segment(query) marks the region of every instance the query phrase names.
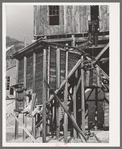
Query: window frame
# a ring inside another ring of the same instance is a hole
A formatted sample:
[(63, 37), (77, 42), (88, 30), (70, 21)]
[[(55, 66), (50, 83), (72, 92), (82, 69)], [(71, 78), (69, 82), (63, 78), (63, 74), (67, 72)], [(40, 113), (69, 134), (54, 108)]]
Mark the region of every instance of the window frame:
[[(60, 6), (58, 5), (49, 5), (48, 8), (48, 13), (49, 23), (48, 21), (49, 26), (59, 26), (60, 24)], [(55, 9), (55, 6), (58, 7), (58, 13), (57, 14), (53, 14), (52, 12), (52, 14), (49, 12), (53, 11), (57, 11), (55, 10), (50, 10), (51, 8), (52, 7), (54, 6)], [(57, 19), (57, 23), (50, 23), (52, 22), (51, 19), (52, 17), (52, 21), (54, 19), (55, 21), (54, 17), (55, 18), (58, 17)]]

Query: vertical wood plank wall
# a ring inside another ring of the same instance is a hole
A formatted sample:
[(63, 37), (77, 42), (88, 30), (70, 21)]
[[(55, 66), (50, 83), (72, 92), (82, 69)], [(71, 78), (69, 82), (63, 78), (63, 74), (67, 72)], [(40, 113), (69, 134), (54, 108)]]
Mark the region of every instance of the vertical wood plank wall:
[(60, 5), (59, 10), (59, 25), (49, 25), (49, 9), (47, 5), (37, 5), (39, 6), (34, 6), (34, 24), (33, 29), (34, 35), (54, 35), (63, 34), (65, 33), (70, 34), (86, 32), (88, 31), (88, 17), (90, 9), (89, 10), (90, 6), (78, 6), (68, 5)]
[(42, 94), (43, 84), (42, 86), (43, 82), (43, 49), (41, 48), (40, 47), (36, 53), (36, 63), (35, 78), (35, 89), (36, 95), (38, 102), (38, 104), (42, 104)]
[[(57, 25), (49, 25), (49, 18), (48, 14), (49, 14), (48, 6), (46, 5), (37, 5), (39, 6), (34, 6), (34, 20), (33, 31), (35, 35), (50, 35), (65, 34), (63, 33), (70, 34), (81, 33), (88, 32), (88, 19), (90, 15), (90, 6), (88, 5), (75, 5), (77, 6), (69, 5), (61, 5), (59, 11), (59, 17), (60, 15), (59, 22), (61, 24)], [(99, 22), (100, 32), (102, 32), (109, 31), (109, 6), (107, 5), (99, 5)]]
[(99, 31), (102, 32), (109, 31), (109, 6), (107, 5), (100, 5), (99, 8)]
[(26, 76), (26, 80), (27, 84), (26, 82), (26, 86), (28, 89), (32, 89), (33, 85), (32, 87), (33, 83), (33, 54), (31, 53), (27, 55), (27, 63)]

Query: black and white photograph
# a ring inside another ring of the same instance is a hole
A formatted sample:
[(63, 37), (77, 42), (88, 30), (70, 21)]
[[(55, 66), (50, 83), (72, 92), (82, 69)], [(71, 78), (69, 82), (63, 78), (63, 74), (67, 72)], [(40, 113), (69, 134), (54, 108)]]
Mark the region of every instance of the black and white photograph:
[(92, 146), (105, 146), (107, 147), (113, 144), (113, 146), (119, 146), (120, 140), (119, 104), (120, 100), (119, 93), (119, 62), (118, 64), (119, 58), (119, 25), (119, 3), (84, 3), (79, 3), (3, 3), (2, 7), (3, 17), (3, 24), (2, 28), (3, 32), (3, 96), (3, 130), (3, 145), (8, 147), (15, 146), (23, 147), (24, 146), (52, 146), (56, 147), (75, 146), (83, 146), (87, 147)]

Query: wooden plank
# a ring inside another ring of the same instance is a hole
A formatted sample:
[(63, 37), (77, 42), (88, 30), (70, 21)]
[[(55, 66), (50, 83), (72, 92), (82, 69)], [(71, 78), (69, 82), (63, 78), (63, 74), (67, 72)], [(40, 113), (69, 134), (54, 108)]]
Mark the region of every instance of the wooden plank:
[(97, 111), (98, 105), (98, 100), (97, 102), (98, 96), (98, 88), (96, 88), (95, 91), (95, 125), (97, 130), (97, 124), (98, 120), (97, 122), (98, 117), (97, 112), (98, 114), (98, 109)]
[(75, 37), (76, 36), (72, 35), (72, 46), (75, 47)]
[[(48, 57), (47, 62), (48, 60), (47, 64), (48, 62), (47, 71), (47, 79), (49, 84), (50, 82), (50, 46), (48, 46)], [(50, 120), (48, 118), (47, 123), (48, 123), (47, 128), (47, 134), (51, 133), (50, 132)], [(47, 99), (51, 98), (50, 97), (50, 92), (48, 87), (47, 94)]]
[(75, 31), (75, 25), (74, 27), (75, 21), (74, 23), (75, 19), (74, 12), (74, 8), (75, 6), (73, 4), (72, 9), (72, 32), (74, 35)]
[[(19, 60), (16, 60), (16, 85), (18, 83), (18, 79), (19, 69)], [(17, 120), (15, 120), (15, 139), (19, 138), (18, 137), (18, 130), (19, 122), (18, 124)], [(15, 109), (19, 108), (17, 106), (17, 100), (15, 100)], [(19, 97), (18, 96), (16, 90), (15, 93), (15, 98)], [(18, 118), (18, 115), (17, 116)]]
[(100, 71), (99, 67), (96, 66), (96, 71), (97, 77), (96, 75), (97, 79), (97, 86), (101, 87), (100, 86)]
[[(25, 55), (24, 58), (24, 88), (26, 88), (26, 73), (27, 63), (27, 59)], [(27, 125), (27, 119), (25, 115), (23, 113), (23, 124), (25, 127), (26, 129)], [(27, 135), (25, 131), (23, 129), (23, 140), (25, 140)], [(26, 98), (24, 96), (23, 105), (24, 109), (26, 106)], [(24, 93), (25, 95), (25, 90)]]
[[(68, 93), (68, 51), (66, 51), (66, 62), (65, 75), (66, 81), (65, 85), (64, 98), (64, 102), (65, 108), (67, 111), (67, 107)], [(68, 139), (67, 141), (68, 137), (67, 139), (68, 129), (68, 117), (66, 112), (64, 115), (64, 142), (67, 143), (68, 143)]]
[(43, 52), (43, 126), (42, 137), (43, 137), (42, 140), (44, 144), (46, 141), (46, 83), (45, 85), (44, 80), (46, 80), (46, 49), (44, 49)]
[[(75, 82), (76, 79), (74, 81), (73, 95), (73, 114), (75, 119), (77, 119), (76, 114), (76, 95), (77, 91), (75, 90), (77, 89), (76, 80)], [(77, 138), (77, 133), (75, 129), (73, 129), (73, 137), (76, 138)], [(78, 76), (78, 71), (76, 71), (75, 74), (75, 78), (76, 78), (78, 77), (77, 74)]]
[(88, 69), (86, 72), (86, 78), (85, 82), (86, 80), (86, 85), (84, 86), (89, 86), (89, 84), (90, 72)]
[[(85, 95), (84, 88), (84, 71), (82, 68), (81, 70), (81, 78), (82, 76), (81, 81), (81, 110), (82, 108), (81, 112), (81, 116), (82, 122), (81, 127), (84, 134), (85, 134), (85, 100), (84, 93)], [(82, 60), (81, 64), (81, 68), (84, 66), (83, 60), (84, 60), (83, 56), (81, 56), (81, 60)]]
[(36, 66), (36, 53), (33, 53), (33, 93), (35, 93), (35, 78)]
[(109, 47), (109, 42), (102, 50), (95, 58), (96, 63), (104, 53)]
[[(58, 89), (60, 86), (60, 49), (58, 48), (56, 52), (56, 88)], [(57, 128), (56, 126), (57, 130), (56, 128), (56, 136), (59, 141), (60, 133), (60, 107), (59, 103), (57, 103), (56, 112)]]
[(64, 33), (66, 33), (67, 29), (67, 18), (65, 17), (67, 17), (66, 13), (67, 7), (68, 6), (64, 5)]

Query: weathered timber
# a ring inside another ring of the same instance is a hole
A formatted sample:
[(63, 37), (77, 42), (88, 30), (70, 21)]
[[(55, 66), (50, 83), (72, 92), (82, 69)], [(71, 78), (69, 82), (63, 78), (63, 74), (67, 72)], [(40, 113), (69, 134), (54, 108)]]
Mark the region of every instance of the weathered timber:
[[(64, 98), (64, 104), (66, 111), (67, 109), (67, 105), (68, 101), (67, 103), (68, 97), (68, 51), (66, 51), (66, 62), (65, 75), (66, 81), (65, 85)], [(68, 117), (66, 112), (64, 115), (64, 142), (67, 143), (68, 141), (67, 139), (68, 135), (67, 137), (68, 129)]]
[[(78, 76), (78, 71), (75, 72), (75, 77), (73, 91), (73, 114), (75, 119), (77, 119), (76, 114), (76, 98), (77, 100), (76, 96), (77, 90), (76, 92), (77, 86), (76, 85), (76, 81), (75, 81)], [(77, 133), (75, 129), (73, 129), (73, 137), (76, 138), (77, 138)]]
[(48, 87), (49, 89), (50, 87), (50, 91), (51, 90), (58, 101), (63, 108), (65, 112), (66, 112), (73, 124), (75, 128), (78, 132), (80, 137), (83, 142), (87, 142), (87, 141), (83, 133), (79, 127), (78, 126), (74, 117), (70, 111), (67, 111), (65, 107), (62, 103), (59, 98), (52, 89), (50, 85), (48, 84), (46, 80), (45, 79), (45, 83)]
[[(85, 95), (84, 88), (84, 71), (85, 70), (81, 69), (81, 109), (82, 109), (81, 112), (81, 116), (82, 122), (81, 127), (84, 134), (85, 134), (85, 100), (84, 93)], [(81, 64), (81, 68), (84, 66), (83, 59), (84, 61), (84, 57), (82, 55), (81, 57), (81, 62), (82, 60)]]
[[(19, 64), (20, 66), (19, 61), (18, 59), (16, 62), (16, 72), (17, 70), (16, 77), (16, 83), (20, 82), (19, 81), (18, 79), (20, 78), (18, 78), (19, 72)], [(18, 125), (19, 125), (16, 119), (15, 121), (15, 139), (17, 139), (18, 135)], [(17, 101), (16, 99), (15, 101), (15, 109), (17, 109), (18, 108)], [(15, 93), (15, 98), (18, 98), (18, 93), (17, 95), (16, 91), (14, 91)], [(18, 118), (18, 115), (17, 116)]]
[[(60, 85), (60, 49), (57, 49), (56, 54), (56, 88), (58, 89)], [(57, 103), (56, 112), (56, 116), (57, 124), (56, 122), (57, 126), (56, 128), (57, 128), (56, 132), (56, 136), (59, 141), (60, 133), (60, 108), (58, 107), (60, 107), (59, 103)]]
[(96, 55), (95, 62), (97, 62), (103, 54), (109, 47), (109, 43), (108, 43), (97, 56)]
[(32, 93), (32, 100), (31, 107), (30, 114), (32, 117), (32, 133), (34, 138), (36, 138), (36, 127), (35, 129), (36, 121), (36, 117), (34, 116), (32, 116), (32, 111), (34, 110), (36, 102), (36, 94), (34, 93)]
[(35, 93), (35, 78), (36, 66), (36, 53), (33, 53), (33, 82), (32, 86), (33, 90), (33, 93)]
[[(48, 63), (47, 66), (48, 64), (47, 69), (47, 79), (49, 84), (50, 82), (50, 46), (48, 46), (48, 54), (47, 59)], [(47, 134), (51, 133), (50, 132), (50, 120), (48, 118), (47, 123), (48, 123), (47, 126)], [(47, 93), (47, 98), (48, 100), (50, 96), (50, 92), (48, 88)]]
[(46, 49), (44, 49), (43, 52), (43, 129), (42, 136), (43, 138), (42, 139), (44, 144), (46, 141), (46, 85), (44, 81), (45, 79), (46, 81)]
[[(27, 63), (27, 59), (25, 55), (24, 58), (24, 88), (26, 88), (26, 73)], [(27, 124), (27, 119), (25, 115), (23, 113), (23, 124), (26, 128)], [(26, 134), (24, 130), (23, 131), (23, 140), (27, 139), (26, 138)], [(25, 102), (26, 99), (24, 97), (23, 104), (23, 108), (25, 108), (26, 104), (25, 106), (26, 100)], [(24, 92), (24, 94), (25, 94), (25, 93)]]

